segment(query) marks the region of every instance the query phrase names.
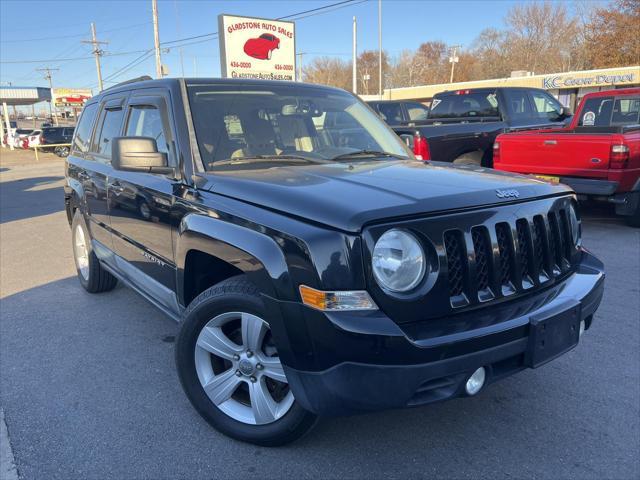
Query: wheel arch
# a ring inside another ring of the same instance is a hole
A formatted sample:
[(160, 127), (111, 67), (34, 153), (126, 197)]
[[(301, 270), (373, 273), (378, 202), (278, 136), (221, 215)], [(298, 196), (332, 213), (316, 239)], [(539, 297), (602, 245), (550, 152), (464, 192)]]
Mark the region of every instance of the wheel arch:
[[(295, 300), (295, 293), (284, 255), (280, 247), (272, 238), (251, 229), (200, 214), (188, 214), (181, 222), (176, 243), (177, 277), (177, 292), (180, 303), (187, 306), (194, 296), (194, 284), (197, 290), (202, 289), (203, 285), (198, 286), (192, 275), (196, 272), (192, 269), (205, 259), (215, 266), (223, 269), (221, 276), (213, 275), (211, 279), (220, 281), (237, 274), (246, 274), (249, 280), (256, 285), (262, 294), (275, 298), (287, 300)], [(205, 289), (213, 285), (205, 285)]]
[(67, 177), (67, 184), (64, 189), (65, 193), (64, 194), (65, 208), (69, 227), (72, 223), (74, 214), (77, 209), (84, 213), (83, 203), (82, 200), (84, 197), (84, 190), (81, 183), (77, 180)]

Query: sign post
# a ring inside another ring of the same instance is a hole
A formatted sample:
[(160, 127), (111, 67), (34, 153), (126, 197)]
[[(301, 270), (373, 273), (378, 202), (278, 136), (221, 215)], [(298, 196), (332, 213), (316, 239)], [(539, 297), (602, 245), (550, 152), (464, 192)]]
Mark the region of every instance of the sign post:
[(295, 23), (275, 20), (228, 15), (218, 15), (221, 68), (222, 77), (229, 78), (240, 78), (296, 81)]

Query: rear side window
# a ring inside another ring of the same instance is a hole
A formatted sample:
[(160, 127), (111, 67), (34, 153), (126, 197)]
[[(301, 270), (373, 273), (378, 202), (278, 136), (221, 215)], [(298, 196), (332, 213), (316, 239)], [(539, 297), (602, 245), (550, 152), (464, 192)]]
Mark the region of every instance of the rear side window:
[(163, 126), (161, 114), (160, 110), (156, 106), (148, 105), (136, 105), (131, 108), (127, 127), (126, 136), (137, 136), (155, 138), (159, 152), (163, 152), (169, 154), (169, 150)]
[(101, 126), (99, 129), (99, 134), (94, 144), (94, 150), (97, 154), (108, 157), (111, 156), (111, 139), (120, 135), (123, 117), (123, 111), (121, 107), (116, 109), (105, 109), (103, 113)]
[(377, 109), (381, 116), (387, 123), (392, 124), (397, 124), (403, 122), (402, 108), (400, 103), (377, 103)]
[(499, 115), (498, 110), (498, 104), (495, 93), (475, 93), (467, 93), (448, 95), (434, 98), (429, 115), (432, 118), (473, 118), (496, 117)]
[(507, 110), (511, 119), (515, 120), (533, 118), (533, 113), (526, 90), (510, 90), (508, 89), (503, 92), (507, 103)]
[(427, 119), (429, 110), (427, 107), (419, 103), (406, 103), (405, 106), (406, 107), (408, 116), (410, 121), (422, 121)]
[(617, 98), (615, 101), (612, 115), (611, 124), (615, 126), (622, 125), (631, 125), (640, 124), (640, 97), (630, 97), (626, 98)]
[[(86, 152), (89, 146), (90, 138), (97, 110), (97, 104), (94, 103), (86, 106), (83, 110), (77, 129), (76, 129), (72, 147), (75, 152)], [(45, 136), (48, 129), (44, 128), (43, 132)]]

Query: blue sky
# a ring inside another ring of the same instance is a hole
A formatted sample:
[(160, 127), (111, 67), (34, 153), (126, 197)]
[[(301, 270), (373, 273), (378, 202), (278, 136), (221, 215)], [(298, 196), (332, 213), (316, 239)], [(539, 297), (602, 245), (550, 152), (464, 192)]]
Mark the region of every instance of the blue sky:
[[(103, 78), (108, 78), (123, 67), (140, 57), (141, 53), (153, 46), (153, 30), (151, 22), (151, 0), (109, 1), (59, 1), (0, 0), (0, 80), (3, 84), (46, 86), (46, 82), (35, 69), (47, 66), (61, 69), (53, 74), (54, 87), (97, 87), (95, 64), (91, 58), (79, 60), (63, 60), (90, 56), (90, 46), (82, 44), (81, 40), (90, 38), (90, 22), (95, 21), (99, 39), (109, 41), (104, 51), (115, 55), (102, 58)], [(516, 0), (452, 0), (448, 1), (422, 0), (383, 0), (383, 48), (393, 55), (406, 48), (415, 49), (422, 41), (441, 40), (449, 44), (470, 45), (481, 30), (488, 27), (502, 27), (505, 14)], [(213, 1), (159, 0), (160, 42), (210, 33), (217, 31), (217, 15), (223, 13), (272, 18), (288, 15), (335, 3), (340, 0), (279, 0), (235, 0)], [(358, 50), (377, 49), (377, 0), (356, 0), (350, 4), (296, 21), (298, 52), (310, 52), (304, 56), (305, 64), (315, 56), (337, 56), (350, 59), (352, 16), (358, 18)], [(218, 40), (210, 38), (182, 48), (185, 76), (219, 76)], [(155, 75), (154, 59), (151, 57), (112, 80), (119, 81), (145, 74)], [(169, 66), (171, 76), (180, 76), (182, 70), (178, 48), (163, 54), (163, 62)], [(39, 60), (35, 63), (6, 63), (26, 60)]]

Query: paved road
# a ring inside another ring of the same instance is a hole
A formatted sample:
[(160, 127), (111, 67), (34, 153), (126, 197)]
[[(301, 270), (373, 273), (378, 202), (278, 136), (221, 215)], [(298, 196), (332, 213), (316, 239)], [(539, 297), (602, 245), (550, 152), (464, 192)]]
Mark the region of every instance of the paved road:
[(59, 161), (39, 166), (11, 166), (0, 169), (1, 240), (0, 405), (4, 411), (19, 474), (25, 479), (121, 478), (407, 478), (426, 477), (471, 478), (640, 478), (640, 233), (601, 212), (585, 222), (585, 243), (606, 262), (608, 273), (606, 295), (594, 326), (577, 349), (543, 368), (524, 372), (495, 385), (477, 397), (414, 409), (323, 421), (312, 433), (295, 445), (277, 449), (258, 448), (227, 439), (210, 428), (191, 407), (182, 392), (173, 365), (173, 341), (178, 326), (125, 287), (120, 287), (111, 293), (91, 296), (82, 290), (74, 274), (69, 232), (62, 206), (62, 171)]

